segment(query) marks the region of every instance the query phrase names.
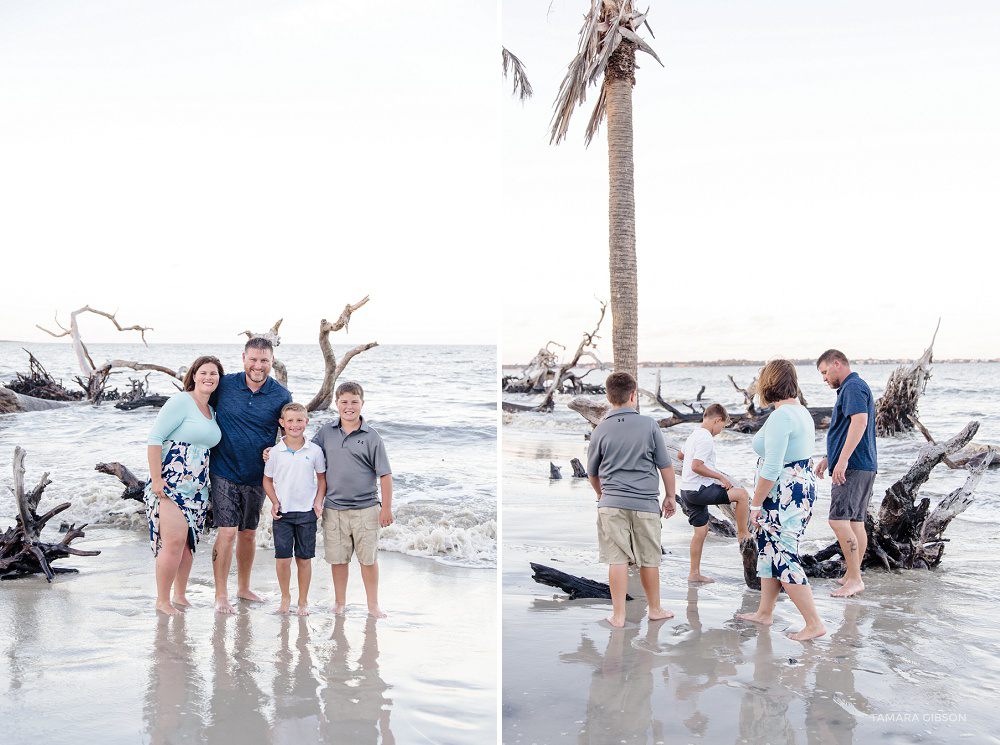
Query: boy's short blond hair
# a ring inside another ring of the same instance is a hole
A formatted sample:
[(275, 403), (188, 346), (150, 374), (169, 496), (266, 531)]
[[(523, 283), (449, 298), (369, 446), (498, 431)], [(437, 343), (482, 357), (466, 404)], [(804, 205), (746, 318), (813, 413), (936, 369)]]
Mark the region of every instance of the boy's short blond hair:
[(719, 418), (725, 421), (729, 422), (729, 416), (725, 408), (721, 404), (713, 403), (705, 409), (703, 416), (703, 422), (711, 418)]
[(278, 417), (284, 419), (286, 412), (293, 411), (302, 413), (308, 420), (308, 412), (306, 408), (302, 403), (290, 402), (283, 406)]

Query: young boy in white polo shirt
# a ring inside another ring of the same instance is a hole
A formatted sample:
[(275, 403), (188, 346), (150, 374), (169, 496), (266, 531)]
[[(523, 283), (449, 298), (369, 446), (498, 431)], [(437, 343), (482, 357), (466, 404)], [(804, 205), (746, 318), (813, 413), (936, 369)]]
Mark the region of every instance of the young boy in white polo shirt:
[(292, 556), (296, 558), (299, 596), (296, 615), (308, 615), (307, 595), (311, 579), (311, 563), (315, 550), (318, 517), (321, 513), (326, 487), (326, 461), (322, 448), (304, 439), (304, 432), (309, 420), (306, 408), (302, 404), (290, 403), (282, 407), (279, 422), (286, 435), (269, 452), (264, 471), (263, 488), (272, 505), (273, 530), (277, 576), (281, 593), (279, 613), (288, 614), (290, 607), (290, 581)]
[(700, 563), (704, 545), (709, 529), (709, 505), (735, 503), (739, 543), (750, 538), (748, 527), (749, 496), (746, 490), (733, 484), (725, 475), (716, 470), (714, 439), (729, 423), (729, 415), (721, 404), (712, 404), (704, 411), (702, 424), (689, 435), (682, 451), (677, 455), (683, 462), (680, 490), (680, 502), (694, 531), (690, 547), (690, 568), (688, 580), (692, 582), (715, 582), (700, 572)]

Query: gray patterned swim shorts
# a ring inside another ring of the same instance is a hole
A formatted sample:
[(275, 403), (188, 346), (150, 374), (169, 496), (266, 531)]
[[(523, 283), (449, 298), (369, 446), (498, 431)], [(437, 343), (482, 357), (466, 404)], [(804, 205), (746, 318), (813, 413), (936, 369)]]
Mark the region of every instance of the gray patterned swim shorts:
[(265, 497), (262, 484), (252, 485), (238, 484), (210, 472), (211, 498), (214, 528), (235, 527), (241, 530), (257, 530)]

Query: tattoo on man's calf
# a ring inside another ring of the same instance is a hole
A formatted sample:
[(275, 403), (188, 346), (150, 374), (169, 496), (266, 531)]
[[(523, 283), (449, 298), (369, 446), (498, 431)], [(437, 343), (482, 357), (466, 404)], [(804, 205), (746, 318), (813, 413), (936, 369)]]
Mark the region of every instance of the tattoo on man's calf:
[(213, 547), (212, 558), (213, 564), (216, 560), (218, 555), (218, 549)]

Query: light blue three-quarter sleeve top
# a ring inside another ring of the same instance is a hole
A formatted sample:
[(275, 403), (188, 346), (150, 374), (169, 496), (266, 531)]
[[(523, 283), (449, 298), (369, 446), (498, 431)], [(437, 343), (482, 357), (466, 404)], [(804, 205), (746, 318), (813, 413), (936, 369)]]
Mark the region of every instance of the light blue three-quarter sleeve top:
[(169, 398), (159, 412), (149, 435), (147, 444), (153, 446), (162, 446), (164, 440), (183, 442), (210, 448), (218, 444), (221, 438), (221, 431), (216, 421), (214, 409), (210, 408), (212, 419), (206, 418), (199, 408), (194, 398), (188, 392), (181, 392)]
[(804, 406), (792, 404), (784, 404), (771, 413), (759, 431), (754, 435), (752, 443), (754, 451), (764, 460), (759, 469), (759, 476), (770, 481), (777, 481), (785, 464), (805, 459), (811, 457), (813, 451), (815, 438), (815, 427), (811, 414)]

